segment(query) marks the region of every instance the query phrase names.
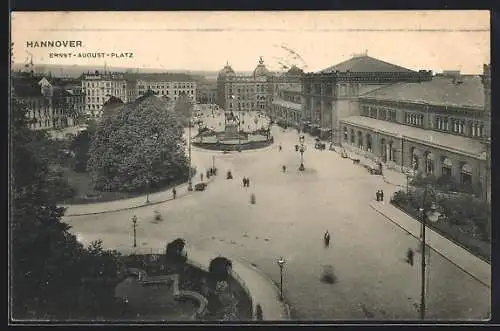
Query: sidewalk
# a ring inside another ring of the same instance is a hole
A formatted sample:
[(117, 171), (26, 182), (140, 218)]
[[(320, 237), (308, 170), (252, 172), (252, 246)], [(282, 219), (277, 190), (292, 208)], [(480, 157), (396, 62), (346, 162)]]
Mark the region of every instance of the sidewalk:
[[(491, 265), (477, 257), (463, 248), (428, 227), (426, 229), (426, 241), (428, 246), (470, 275), (482, 283), (489, 288), (491, 288)], [(388, 202), (380, 202), (372, 201), (369, 206), (379, 213), (417, 238), (419, 238), (421, 229), (421, 223), (395, 207)]]

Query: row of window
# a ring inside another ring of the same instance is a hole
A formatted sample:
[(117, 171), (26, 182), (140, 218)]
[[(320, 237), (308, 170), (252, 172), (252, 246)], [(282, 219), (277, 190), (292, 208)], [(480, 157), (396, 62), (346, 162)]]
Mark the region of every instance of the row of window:
[[(260, 93), (265, 93), (266, 91), (264, 87), (264, 86), (260, 87), (256, 87), (255, 89), (251, 88), (242, 89), (238, 88), (239, 89), (234, 89), (235, 92), (236, 90), (238, 94), (247, 93), (247, 94)], [(231, 94), (233, 94), (233, 88), (229, 87), (228, 89), (228, 93)]]
[(146, 85), (142, 84), (138, 85), (139, 90), (140, 89), (167, 89), (171, 88), (178, 89), (192, 89), (196, 86), (195, 85), (194, 83), (172, 83), (172, 87), (168, 84), (150, 85)]
[[(87, 95), (93, 96), (96, 95), (103, 95), (112, 94), (112, 92), (113, 90), (108, 88), (109, 89), (103, 90), (105, 89), (89, 90), (87, 91)], [(116, 89), (114, 90), (114, 96), (115, 95), (119, 95), (127, 93), (124, 91), (126, 90)]]
[(477, 121), (472, 121), (468, 124), (469, 132), (466, 132), (466, 121), (462, 119), (457, 119), (439, 116), (436, 116), (434, 122), (434, 128), (439, 130), (446, 131), (451, 131), (455, 133), (472, 136), (473, 137), (482, 137), (484, 134), (484, 126), (481, 122)]
[(361, 105), (361, 114), (364, 116), (370, 117), (382, 120), (394, 122), (397, 122), (396, 115), (396, 110), (387, 108), (369, 106), (365, 105)]
[(121, 84), (122, 88), (126, 88), (126, 84), (125, 84), (122, 82), (83, 82), (83, 87), (93, 88), (101, 86), (102, 87), (106, 86), (105, 87), (109, 88), (113, 87), (114, 88), (119, 87)]
[[(183, 91), (179, 90), (174, 90), (174, 95), (182, 95), (183, 93), (186, 94), (190, 95), (194, 95), (194, 90), (189, 90)], [(156, 90), (152, 90), (156, 93), (163, 95), (169, 95), (169, 90), (163, 91), (165, 90), (158, 91)], [(144, 94), (145, 92), (145, 90), (139, 90), (139, 94)]]
[(405, 116), (405, 123), (411, 125), (423, 127), (424, 126), (423, 121), (424, 123), (424, 116), (423, 114), (411, 113), (406, 113)]

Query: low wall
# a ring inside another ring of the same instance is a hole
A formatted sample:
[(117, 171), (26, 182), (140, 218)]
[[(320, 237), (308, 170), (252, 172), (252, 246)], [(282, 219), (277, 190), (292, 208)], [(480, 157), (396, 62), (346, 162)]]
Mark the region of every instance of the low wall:
[(271, 145), (275, 141), (272, 136), (271, 139), (264, 141), (255, 141), (245, 142), (238, 144), (210, 143), (206, 143), (192, 142), (193, 146), (201, 148), (210, 150), (227, 151), (237, 151), (238, 149), (245, 150), (259, 149), (267, 147)]

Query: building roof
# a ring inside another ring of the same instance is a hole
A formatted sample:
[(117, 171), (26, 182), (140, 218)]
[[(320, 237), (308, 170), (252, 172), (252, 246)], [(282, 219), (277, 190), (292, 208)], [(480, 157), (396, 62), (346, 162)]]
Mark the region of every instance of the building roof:
[(364, 94), (359, 97), (362, 99), (371, 99), (393, 101), (402, 101), (446, 106), (484, 108), (484, 89), (479, 76), (471, 76), (462, 76), (459, 78), (435, 76), (431, 81), (416, 83), (397, 83), (386, 86)]
[(255, 69), (254, 68), (253, 75), (254, 77), (263, 76), (267, 76), (271, 75), (271, 73), (266, 67), (262, 58), (262, 56), (259, 61), (259, 63)]
[(286, 73), (286, 75), (292, 75), (292, 76), (296, 75), (300, 75), (304, 74), (304, 71), (296, 66), (297, 65), (292, 65), (292, 66)]
[(142, 80), (150, 82), (193, 82), (196, 80), (188, 74), (180, 73), (125, 73), (123, 77), (127, 80), (132, 81)]
[(477, 158), (482, 159), (485, 149), (484, 144), (477, 140), (471, 138), (424, 129), (376, 119), (363, 116), (351, 116), (340, 120), (340, 122), (366, 128), (392, 136), (397, 138), (402, 136), (406, 139), (415, 141), (419, 143), (437, 147), (438, 148), (445, 149)]
[(224, 68), (219, 72), (218, 77), (218, 79), (223, 79), (230, 75), (230, 76), (234, 76), (236, 75), (234, 71), (231, 66), (230, 66), (228, 62)]
[(348, 71), (353, 72), (407, 72), (405, 73), (415, 72), (415, 71), (399, 66), (390, 63), (365, 55), (361, 56), (355, 56), (350, 59), (320, 71), (320, 73), (329, 73), (337, 71), (344, 72)]

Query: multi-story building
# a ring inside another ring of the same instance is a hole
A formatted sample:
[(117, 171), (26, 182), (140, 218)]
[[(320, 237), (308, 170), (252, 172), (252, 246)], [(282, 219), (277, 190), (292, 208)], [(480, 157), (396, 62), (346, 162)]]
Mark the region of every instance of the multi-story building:
[(488, 139), (490, 135), (488, 118), (489, 108), (489, 65), (482, 76), (451, 74), (437, 75), (431, 80), (418, 82), (401, 82), (382, 87), (360, 95), (358, 99), (360, 112), (339, 120), (342, 147), (384, 163), (388, 166), (406, 172), (417, 173), (427, 176), (432, 175), (436, 177), (451, 177), (461, 184), (481, 189), (484, 196), (488, 196), (490, 171), (487, 160), (489, 151)]
[(303, 97), (302, 101), (303, 113), (302, 119), (304, 129), (323, 138), (331, 137), (333, 142), (338, 142), (339, 119), (358, 114), (359, 108), (357, 103), (359, 95), (371, 90), (399, 82), (416, 82), (427, 81), (432, 78), (432, 72), (422, 70), (418, 72), (385, 62), (368, 56), (364, 53), (353, 57), (346, 61), (323, 70), (318, 73), (309, 73), (302, 76), (302, 90)]
[(272, 102), (273, 83), (273, 74), (265, 67), (264, 62), (261, 57), (258, 65), (254, 70), (252, 75), (237, 75), (228, 63), (219, 73), (217, 80), (217, 105), (227, 111), (267, 111)]
[(12, 81), (12, 97), (22, 102), (28, 107), (29, 111), (28, 115), (31, 120), (30, 127), (35, 130), (44, 129), (60, 129), (74, 126), (84, 111), (84, 100), (85, 96), (79, 86), (79, 82), (75, 80), (36, 76), (32, 73), (20, 73), (13, 76)]
[(273, 120), (299, 128), (302, 115), (302, 87), (301, 78), (304, 72), (296, 66), (292, 66), (286, 73), (274, 77), (273, 84), (272, 104), (270, 108), (269, 115)]
[(102, 114), (102, 107), (112, 96), (121, 100), (125, 103), (134, 101), (149, 90), (159, 95), (168, 97), (173, 100), (177, 99), (179, 95), (185, 94), (194, 100), (196, 93), (196, 83), (194, 79), (188, 75), (184, 74), (160, 73), (101, 73), (97, 71), (92, 74), (89, 73), (82, 75), (82, 86), (85, 90), (87, 94), (86, 103), (86, 111), (94, 117), (100, 117)]
[(86, 95), (85, 105), (87, 114), (93, 117), (100, 117), (102, 112), (102, 105), (112, 96), (116, 97), (125, 102), (128, 102), (127, 83), (123, 73), (105, 72), (96, 71), (93, 73), (85, 73), (80, 77), (83, 91)]
[(135, 74), (126, 74), (125, 77), (126, 81), (130, 83), (130, 89), (138, 92), (130, 95), (135, 98), (128, 101), (133, 101), (143, 95), (149, 90), (160, 96), (165, 96), (174, 101), (182, 94), (189, 96), (194, 102), (196, 95), (197, 85), (195, 79), (186, 74), (176, 73), (160, 73), (142, 74), (139, 73)]

